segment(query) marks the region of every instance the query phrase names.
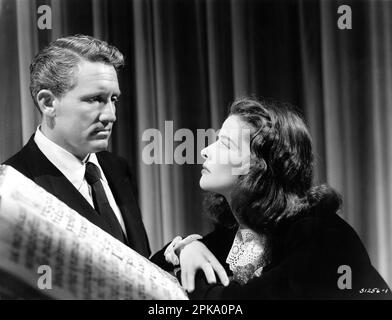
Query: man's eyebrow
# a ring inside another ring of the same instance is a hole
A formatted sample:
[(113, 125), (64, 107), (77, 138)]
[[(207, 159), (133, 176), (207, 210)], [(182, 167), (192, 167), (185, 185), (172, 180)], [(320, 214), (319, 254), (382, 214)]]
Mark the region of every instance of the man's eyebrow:
[[(107, 95), (108, 92), (104, 90), (98, 90), (96, 91), (84, 94), (83, 97), (90, 97), (102, 95)], [(113, 95), (119, 97), (120, 97), (121, 93), (121, 91), (117, 91), (119, 92), (113, 92)]]
[[(97, 91), (98, 92), (100, 93), (98, 94), (106, 94), (109, 92), (106, 89), (106, 88), (98, 86)], [(121, 94), (120, 88), (118, 91), (116, 90), (113, 91), (113, 95), (115, 95), (119, 97)]]

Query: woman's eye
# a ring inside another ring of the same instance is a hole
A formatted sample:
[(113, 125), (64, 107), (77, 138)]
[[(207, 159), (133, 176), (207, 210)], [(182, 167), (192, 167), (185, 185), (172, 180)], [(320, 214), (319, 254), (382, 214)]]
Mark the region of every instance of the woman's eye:
[(230, 143), (227, 141), (223, 139), (219, 139), (219, 142), (227, 148), (230, 149)]

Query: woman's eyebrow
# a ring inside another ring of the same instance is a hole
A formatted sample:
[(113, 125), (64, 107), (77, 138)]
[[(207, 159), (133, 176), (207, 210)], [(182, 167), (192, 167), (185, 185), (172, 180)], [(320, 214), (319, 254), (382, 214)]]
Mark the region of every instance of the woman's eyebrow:
[(236, 147), (238, 148), (237, 144), (229, 137), (225, 135), (221, 134), (223, 135), (219, 135), (219, 136), (221, 139), (225, 139), (227, 140)]

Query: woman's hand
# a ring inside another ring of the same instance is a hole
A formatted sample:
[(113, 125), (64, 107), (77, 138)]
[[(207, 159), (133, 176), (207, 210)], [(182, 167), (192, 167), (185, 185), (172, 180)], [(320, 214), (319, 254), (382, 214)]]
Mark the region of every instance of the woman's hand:
[(181, 279), (183, 288), (189, 292), (194, 291), (195, 275), (197, 270), (201, 269), (204, 271), (208, 284), (216, 283), (216, 279), (214, 271), (217, 273), (219, 278), (223, 285), (227, 286), (229, 283), (228, 277), (223, 267), (219, 262), (211, 251), (200, 241), (193, 241), (185, 246), (180, 253)]

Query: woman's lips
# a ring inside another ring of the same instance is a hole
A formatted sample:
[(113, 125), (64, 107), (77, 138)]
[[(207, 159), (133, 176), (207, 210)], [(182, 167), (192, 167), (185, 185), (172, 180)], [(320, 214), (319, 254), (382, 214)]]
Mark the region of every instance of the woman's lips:
[(202, 174), (210, 173), (209, 169), (204, 165), (203, 164), (203, 169), (201, 171)]

